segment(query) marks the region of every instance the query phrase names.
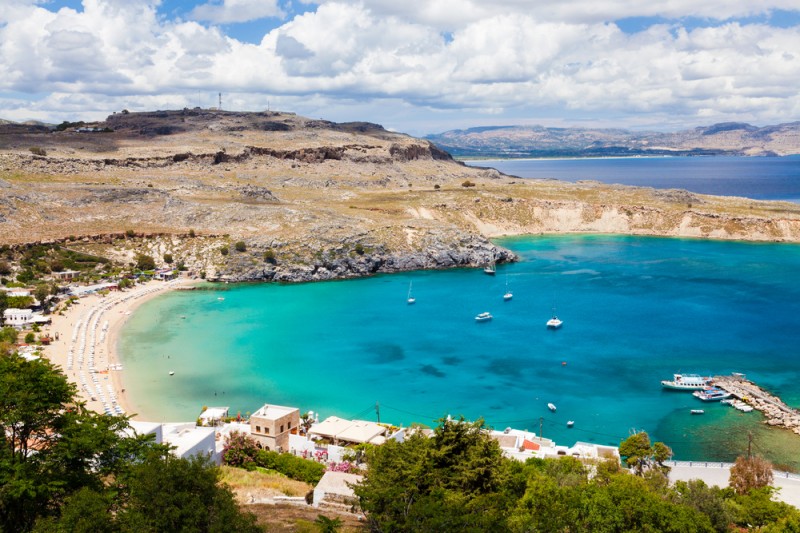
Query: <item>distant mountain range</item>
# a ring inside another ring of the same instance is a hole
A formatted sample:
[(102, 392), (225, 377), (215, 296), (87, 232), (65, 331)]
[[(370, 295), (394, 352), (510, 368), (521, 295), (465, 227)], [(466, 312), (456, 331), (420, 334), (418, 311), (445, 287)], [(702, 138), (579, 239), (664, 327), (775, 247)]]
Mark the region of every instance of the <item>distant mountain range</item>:
[(428, 140), (457, 157), (592, 157), (615, 156), (678, 155), (714, 155), (779, 156), (800, 154), (800, 122), (761, 127), (735, 121), (670, 133), (648, 131), (640, 132), (618, 129), (553, 128), (538, 126), (504, 126), (471, 128), (464, 130), (454, 130), (427, 136)]

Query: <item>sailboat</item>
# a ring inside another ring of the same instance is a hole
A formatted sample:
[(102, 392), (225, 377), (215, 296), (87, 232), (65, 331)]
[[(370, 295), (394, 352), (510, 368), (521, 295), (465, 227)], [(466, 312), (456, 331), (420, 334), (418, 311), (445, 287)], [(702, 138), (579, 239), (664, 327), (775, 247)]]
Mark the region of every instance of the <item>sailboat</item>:
[(553, 307), (553, 314), (552, 318), (547, 321), (546, 326), (551, 329), (556, 329), (561, 327), (563, 323), (563, 321), (558, 318), (555, 311), (555, 307)]
[(496, 270), (495, 261), (493, 260), (484, 268), (484, 272), (485, 274), (494, 276), (496, 272)]
[(408, 291), (407, 302), (409, 305), (414, 304), (416, 300), (412, 295), (412, 283), (414, 282), (410, 282)]
[(507, 301), (511, 300), (513, 298), (513, 294), (508, 288), (508, 278), (506, 275), (506, 291), (503, 297), (504, 300)]

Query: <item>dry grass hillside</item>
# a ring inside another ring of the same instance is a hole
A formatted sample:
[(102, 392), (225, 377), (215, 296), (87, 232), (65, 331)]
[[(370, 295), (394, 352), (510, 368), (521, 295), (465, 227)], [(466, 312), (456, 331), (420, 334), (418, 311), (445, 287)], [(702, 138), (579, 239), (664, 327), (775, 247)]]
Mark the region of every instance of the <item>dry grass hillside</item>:
[[(158, 258), (165, 253), (177, 254), (192, 268), (235, 279), (321, 279), (381, 271), (441, 267), (514, 258), (487, 241), (494, 236), (531, 233), (596, 232), (798, 242), (800, 238), (800, 205), (705, 196), (675, 190), (665, 191), (586, 182), (573, 184), (552, 180), (524, 180), (462, 165), (426, 141), (394, 133), (370, 123), (335, 124), (284, 113), (241, 113), (199, 110), (114, 114), (104, 122), (49, 133), (37, 128), (0, 133), (0, 242), (8, 244), (42, 241), (63, 241), (72, 246), (126, 260), (142, 250)], [(246, 251), (234, 251), (237, 240), (246, 243)], [(218, 250), (225, 245), (231, 251), (225, 256)]]

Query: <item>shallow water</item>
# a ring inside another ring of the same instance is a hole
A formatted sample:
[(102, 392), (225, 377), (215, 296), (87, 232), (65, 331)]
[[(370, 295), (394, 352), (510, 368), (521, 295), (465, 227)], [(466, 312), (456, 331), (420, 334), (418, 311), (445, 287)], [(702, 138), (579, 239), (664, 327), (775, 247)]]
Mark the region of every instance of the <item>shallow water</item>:
[[(756, 431), (756, 444), (784, 464), (800, 467), (800, 439), (784, 431), (761, 428), (759, 413), (743, 414), (724, 405), (702, 403), (689, 394), (663, 391), (659, 382), (677, 372), (719, 373), (740, 372), (800, 407), (800, 287), (800, 246), (621, 236), (559, 236), (506, 239), (500, 243), (521, 255), (520, 263), (499, 266), (496, 277), (487, 276), (479, 269), (415, 272), (353, 280), (294, 285), (271, 284), (220, 286), (219, 290), (177, 291), (147, 302), (131, 318), (119, 338), (127, 389), (138, 411), (155, 420), (193, 420), (203, 405), (226, 405), (245, 414), (268, 402), (318, 411), (322, 418), (333, 415), (374, 420), (379, 402), (381, 420), (398, 424), (419, 422), (431, 425), (442, 416), (484, 417), (492, 427), (542, 428), (544, 435), (567, 445), (579, 440), (617, 445), (633, 429), (643, 429), (672, 446), (678, 459), (730, 460), (747, 447), (747, 430)], [(544, 327), (554, 305), (565, 326), (552, 332)], [(491, 323), (475, 323), (474, 316), (486, 310), (494, 314)], [(407, 288), (412, 280), (416, 305), (406, 304)], [(510, 302), (503, 302), (506, 282), (515, 295)], [(690, 416), (692, 408), (705, 408), (706, 415)], [(547, 410), (548, 401), (557, 404), (557, 413)], [(566, 420), (575, 420), (575, 428), (566, 429)]]

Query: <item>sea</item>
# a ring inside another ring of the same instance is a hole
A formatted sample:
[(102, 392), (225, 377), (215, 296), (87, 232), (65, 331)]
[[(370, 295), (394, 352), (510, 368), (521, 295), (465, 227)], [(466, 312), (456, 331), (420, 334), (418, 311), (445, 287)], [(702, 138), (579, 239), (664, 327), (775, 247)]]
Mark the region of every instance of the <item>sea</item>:
[[(782, 467), (800, 469), (800, 438), (788, 431), (766, 427), (759, 412), (743, 413), (723, 404), (701, 402), (688, 393), (665, 391), (659, 383), (676, 373), (725, 374), (739, 371), (796, 407), (800, 404), (800, 245), (612, 235), (520, 236), (496, 241), (520, 255), (519, 263), (499, 265), (493, 277), (476, 268), (412, 272), (349, 280), (298, 284), (219, 284), (200, 290), (171, 292), (143, 304), (129, 319), (118, 340), (128, 397), (144, 419), (162, 421), (195, 420), (203, 406), (227, 406), (245, 416), (265, 403), (294, 406), (324, 418), (331, 415), (406, 425), (416, 423), (433, 426), (444, 416), (483, 419), (490, 427), (528, 429), (567, 446), (579, 441), (617, 445), (633, 431), (643, 430), (671, 447), (679, 460), (730, 461), (747, 450), (749, 431), (754, 435), (754, 448)], [(564, 322), (559, 330), (548, 330), (544, 324), (555, 312)], [(479, 324), (474, 316), (489, 311), (494, 320)], [(406, 303), (410, 288), (417, 303)], [(509, 302), (502, 298), (508, 289), (514, 294)], [(704, 415), (689, 414), (700, 407)]]
[(696, 193), (729, 196), (739, 196), (762, 200), (777, 200), (800, 202), (800, 155), (782, 157), (746, 157), (724, 156), (686, 157), (651, 157), (544, 159), (473, 160), (464, 162), (471, 166), (491, 167), (507, 174), (524, 178), (547, 178), (567, 181), (594, 180), (604, 183), (660, 188), (684, 189)]

